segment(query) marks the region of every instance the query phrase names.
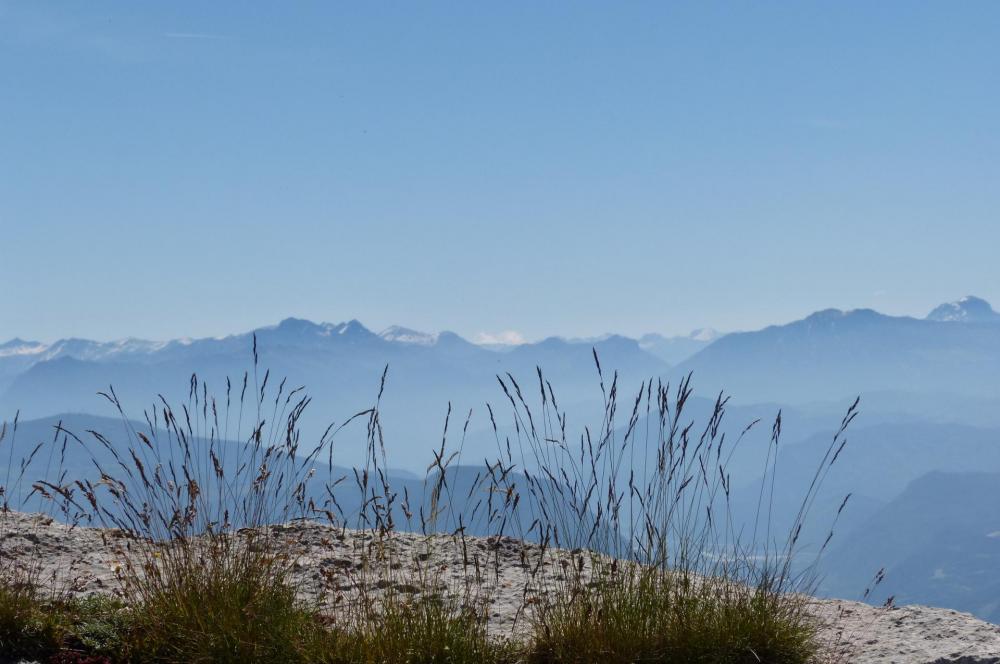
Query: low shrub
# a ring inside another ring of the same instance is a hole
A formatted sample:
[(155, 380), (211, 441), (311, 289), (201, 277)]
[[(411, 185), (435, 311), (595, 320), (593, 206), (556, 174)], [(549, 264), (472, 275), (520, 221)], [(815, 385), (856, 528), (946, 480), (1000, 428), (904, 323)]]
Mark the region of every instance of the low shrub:
[(34, 658), (47, 656), (57, 651), (60, 645), (62, 630), (62, 617), (59, 612), (53, 611), (41, 594), (30, 575), (18, 573), (10, 569), (0, 572), (0, 653), (7, 657)]
[[(107, 662), (121, 656), (135, 614), (119, 599), (105, 595), (92, 595), (47, 607), (51, 611), (56, 610), (62, 614), (64, 627), (61, 639), (61, 649), (65, 653), (59, 661), (68, 662)], [(78, 659), (70, 659), (74, 655)]]

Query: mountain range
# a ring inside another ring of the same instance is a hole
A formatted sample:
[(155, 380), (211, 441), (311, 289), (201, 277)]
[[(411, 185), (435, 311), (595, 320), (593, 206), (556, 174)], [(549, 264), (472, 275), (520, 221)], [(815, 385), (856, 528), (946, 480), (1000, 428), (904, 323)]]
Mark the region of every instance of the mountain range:
[[(302, 385), (314, 399), (302, 421), (304, 435), (314, 435), (375, 403), (385, 367), (389, 369), (380, 404), (383, 432), (397, 483), (417, 489), (433, 448), (439, 448), (449, 411), (448, 445), (461, 447), (467, 465), (495, 457), (499, 440), (518, 431), (496, 375), (512, 375), (524, 399), (534, 408), (540, 404), (538, 367), (567, 416), (571, 436), (601, 423), (604, 399), (615, 379), (620, 409), (628, 408), (645, 380), (676, 383), (691, 373), (695, 390), (687, 415), (697, 421), (707, 416), (720, 389), (734, 396), (721, 429), (735, 437), (749, 421), (762, 420), (733, 459), (734, 496), (740, 506), (756, 505), (761, 491), (761, 452), (767, 449), (771, 421), (780, 410), (785, 434), (780, 446), (773, 518), (780, 527), (790, 522), (827, 443), (847, 406), (860, 394), (863, 413), (848, 432), (848, 443), (815, 503), (816, 521), (803, 535), (803, 541), (821, 541), (844, 495), (853, 496), (838, 522), (823, 592), (857, 598), (876, 564), (888, 568), (880, 593), (971, 611), (989, 619), (999, 616), (991, 584), (980, 582), (995, 563), (1000, 524), (990, 484), (1000, 473), (1000, 316), (981, 298), (968, 297), (938, 306), (924, 318), (886, 315), (869, 309), (819, 311), (803, 319), (754, 331), (720, 334), (702, 329), (681, 338), (650, 334), (635, 339), (613, 334), (591, 339), (550, 338), (535, 343), (483, 347), (450, 332), (426, 333), (396, 325), (376, 334), (356, 320), (333, 324), (290, 318), (272, 326), (221, 338), (101, 342), (71, 338), (48, 344), (14, 339), (0, 345), (0, 420), (20, 412), (27, 442), (45, 439), (58, 419), (77, 422), (80, 428), (113, 427), (112, 421), (87, 418), (117, 414), (96, 392), (113, 387), (128, 417), (138, 420), (161, 395), (176, 405), (187, 402), (192, 373), (220, 400), (241, 388), (243, 377), (257, 390), (268, 371), (272, 387), (287, 376), (287, 391)], [(337, 444), (338, 464), (358, 464), (365, 448), (365, 432), (347, 432)], [(753, 515), (736, 512), (734, 519), (749, 522)]]
[[(358, 388), (365, 383), (349, 373), (356, 368), (374, 369), (365, 381), (370, 385), (383, 364), (419, 367), (445, 377), (473, 376), (490, 380), (495, 372), (533, 372), (536, 365), (565, 382), (564, 389), (575, 390), (580, 373), (594, 375), (590, 363), (580, 360), (594, 349), (607, 367), (619, 370), (624, 378), (659, 376), (679, 377), (693, 371), (698, 389), (708, 394), (723, 389), (745, 403), (768, 402), (804, 403), (845, 398), (857, 393), (914, 392), (1000, 397), (1000, 382), (993, 379), (1000, 368), (1000, 315), (985, 301), (971, 296), (938, 306), (924, 319), (884, 315), (869, 309), (818, 311), (804, 319), (751, 332), (723, 334), (704, 328), (678, 338), (649, 333), (635, 340), (613, 334), (595, 339), (565, 339), (554, 337), (534, 343), (498, 348), (479, 346), (449, 332), (430, 334), (395, 325), (377, 334), (356, 320), (333, 324), (289, 318), (276, 325), (221, 338), (152, 341), (133, 339), (105, 342), (71, 338), (48, 344), (16, 338), (0, 345), (0, 404), (8, 408), (18, 401), (38, 414), (87, 407), (87, 403), (67, 404), (61, 383), (92, 380), (93, 389), (114, 381), (116, 371), (128, 372), (125, 367), (154, 366), (170, 375), (175, 368), (186, 373), (224, 366), (237, 376), (248, 367), (255, 336), (262, 356), (279, 365), (326, 365), (340, 374), (340, 383)], [(33, 392), (44, 388), (59, 408), (44, 407)]]
[(851, 394), (893, 391), (920, 393), (940, 393), (995, 398), (1000, 397), (1000, 316), (977, 298), (968, 298), (937, 308), (925, 319), (885, 315), (869, 309), (846, 311), (832, 309), (820, 311), (798, 321), (753, 332), (735, 333), (724, 336), (673, 368), (676, 375), (693, 371), (702, 387), (726, 390), (740, 399), (797, 403), (839, 399)]
[[(305, 387), (323, 411), (313, 410), (304, 420), (307, 429), (325, 427), (328, 422), (368, 407), (376, 396), (383, 367), (390, 367), (383, 402), (386, 427), (405, 467), (421, 465), (409, 450), (425, 450), (439, 434), (449, 402), (456, 412), (479, 414), (469, 429), (482, 448), (492, 445), (483, 406), (500, 398), (495, 375), (508, 373), (537, 395), (536, 367), (540, 367), (568, 414), (582, 418), (596, 411), (603, 398), (593, 356), (599, 357), (608, 384), (617, 371), (620, 395), (632, 394), (647, 379), (677, 382), (690, 373), (697, 393), (710, 397), (724, 390), (742, 404), (774, 403), (832, 416), (841, 408), (838, 404), (860, 394), (880, 404), (882, 416), (892, 412), (946, 420), (970, 400), (991, 404), (1000, 400), (1000, 316), (982, 299), (968, 297), (937, 307), (924, 319), (890, 316), (870, 310), (823, 310), (801, 320), (756, 331), (724, 334), (702, 329), (682, 338), (650, 334), (634, 339), (616, 335), (584, 340), (551, 339), (499, 349), (476, 345), (451, 332), (428, 334), (396, 325), (376, 334), (356, 320), (333, 324), (290, 318), (272, 326), (221, 338), (101, 342), (71, 338), (48, 344), (14, 339), (0, 345), (0, 416), (40, 417), (67, 412), (108, 414), (107, 404), (95, 394), (112, 385), (130, 413), (139, 414), (158, 394), (183, 399), (191, 375), (196, 373), (218, 392), (227, 378), (236, 383), (251, 368), (255, 339), (262, 371)], [(990, 416), (976, 424), (993, 424)], [(975, 407), (976, 414), (993, 410)]]

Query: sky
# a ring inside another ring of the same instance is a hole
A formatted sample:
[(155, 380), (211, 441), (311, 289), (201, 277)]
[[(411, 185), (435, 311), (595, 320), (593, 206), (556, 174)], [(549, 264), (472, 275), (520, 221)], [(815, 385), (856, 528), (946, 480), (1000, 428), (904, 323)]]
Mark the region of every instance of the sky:
[(376, 330), (394, 323), (431, 331), (449, 329), (469, 337), (681, 333), (704, 326), (737, 331), (796, 319), (818, 309), (871, 307), (892, 314), (923, 315), (937, 304), (971, 294), (1000, 302), (1000, 2), (537, 3), (12, 2), (0, 0), (0, 339), (216, 336), (270, 324), (289, 316), (333, 322), (356, 318)]

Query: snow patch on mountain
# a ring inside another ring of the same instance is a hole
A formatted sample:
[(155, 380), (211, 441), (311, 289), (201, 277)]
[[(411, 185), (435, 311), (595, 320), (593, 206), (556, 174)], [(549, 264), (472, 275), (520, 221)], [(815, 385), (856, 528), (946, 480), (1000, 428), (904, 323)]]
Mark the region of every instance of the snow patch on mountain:
[(43, 361), (67, 357), (83, 360), (101, 360), (123, 355), (133, 355), (150, 354), (162, 349), (170, 342), (157, 342), (131, 338), (127, 338), (108, 342), (99, 342), (81, 339), (66, 339), (47, 344), (36, 342), (26, 342), (19, 339), (14, 339), (0, 346), (0, 357), (31, 356), (38, 361)]
[(939, 305), (926, 316), (927, 320), (942, 322), (1000, 322), (1000, 313), (996, 312), (986, 300), (973, 296), (966, 296), (956, 301)]
[(427, 333), (396, 325), (393, 325), (380, 332), (379, 336), (386, 341), (410, 345), (430, 346), (436, 343), (439, 335)]
[(37, 355), (45, 352), (48, 346), (38, 342), (26, 341), (16, 338), (0, 345), (0, 357), (28, 356)]
[(499, 332), (480, 332), (474, 339), (475, 344), (487, 347), (497, 347), (499, 348), (523, 345), (529, 342), (521, 332), (514, 330), (506, 330)]
[(718, 331), (712, 328), (699, 328), (692, 331), (687, 337), (695, 341), (710, 342), (715, 340), (724, 335)]

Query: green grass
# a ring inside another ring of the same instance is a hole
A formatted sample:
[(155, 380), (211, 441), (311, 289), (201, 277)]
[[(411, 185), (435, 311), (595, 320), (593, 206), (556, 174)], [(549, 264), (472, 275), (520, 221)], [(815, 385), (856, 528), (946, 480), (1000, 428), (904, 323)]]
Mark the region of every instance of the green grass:
[(129, 661), (152, 662), (316, 662), (317, 650), (327, 638), (327, 633), (314, 614), (296, 600), (295, 591), (286, 581), (287, 566), (267, 544), (222, 537), (210, 537), (204, 542), (179, 540), (160, 547), (152, 545), (144, 552), (144, 563), (139, 568), (129, 567), (123, 575), (123, 586), (136, 602), (127, 631), (123, 638), (123, 651)]
[[(190, 663), (373, 664), (513, 664), (519, 660), (513, 646), (489, 639), (480, 617), (439, 598), (413, 601), (399, 595), (388, 596), (344, 624), (335, 623), (296, 599), (294, 589), (263, 562), (233, 548), (210, 560), (189, 558), (190, 567), (173, 568), (169, 579), (161, 574), (136, 605), (130, 606), (112, 597), (99, 595), (64, 601), (40, 599), (33, 590), (13, 585), (0, 585), (0, 654), (62, 664), (88, 664), (140, 662), (172, 664)], [(260, 566), (246, 565), (253, 560)]]
[(74, 599), (65, 599), (56, 595), (43, 596), (34, 583), (8, 576), (0, 581), (0, 653), (5, 657), (71, 662), (90, 657), (92, 661), (120, 657), (133, 614), (121, 601), (108, 596), (96, 595)]
[(0, 578), (0, 652), (6, 656), (19, 657), (34, 657), (45, 656), (56, 651), (59, 647), (62, 630), (62, 616), (43, 599), (32, 580), (21, 574), (5, 573)]
[(237, 663), (264, 662), (334, 664), (671, 664), (806, 664), (818, 654), (813, 625), (801, 611), (801, 603), (777, 597), (765, 590), (719, 582), (691, 582), (656, 571), (615, 575), (546, 606), (530, 639), (519, 644), (493, 639), (487, 634), (483, 617), (437, 597), (413, 601), (401, 595), (390, 596), (349, 622), (332, 622), (296, 600), (292, 587), (274, 578), (247, 573), (226, 576), (207, 574), (212, 568), (194, 567), (190, 576), (131, 607), (109, 597), (95, 596), (67, 602), (46, 602), (23, 590), (0, 587), (0, 644), (7, 655), (57, 662), (228, 662)]
[(297, 598), (289, 579), (290, 557), (266, 538), (237, 539), (211, 536), (205, 544), (184, 540), (156, 550), (157, 556), (150, 556), (143, 573), (133, 567), (124, 580), (137, 602), (120, 637), (119, 660), (141, 662), (214, 662), (239, 664), (261, 662), (340, 664), (500, 664), (513, 661), (511, 648), (488, 639), (481, 617), (448, 600), (430, 596), (414, 601), (404, 595), (392, 593), (342, 613), (337, 623)]
[(329, 664), (513, 664), (519, 660), (517, 650), (508, 642), (491, 639), (487, 634), (484, 623), (479, 616), (462, 609), (452, 602), (432, 597), (414, 601), (397, 595), (384, 598), (362, 623), (356, 624), (342, 632), (339, 652), (330, 654), (323, 661)]
[(802, 601), (790, 596), (778, 595), (763, 587), (750, 587), (725, 579), (700, 580), (683, 574), (648, 569), (632, 573), (620, 573), (606, 577), (593, 586), (582, 586), (576, 594), (552, 605), (537, 623), (534, 640), (528, 647), (527, 661), (533, 664), (628, 664), (639, 661), (654, 664), (757, 664), (761, 663), (802, 664), (813, 660), (818, 651), (813, 624), (802, 610)]

